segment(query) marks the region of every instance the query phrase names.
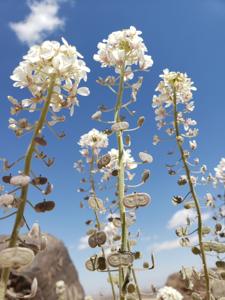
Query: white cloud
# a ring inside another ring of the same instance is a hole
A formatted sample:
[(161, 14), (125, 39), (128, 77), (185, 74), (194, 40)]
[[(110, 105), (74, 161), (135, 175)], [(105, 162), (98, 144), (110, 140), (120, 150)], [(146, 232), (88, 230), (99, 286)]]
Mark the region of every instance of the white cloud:
[(84, 236), (80, 238), (78, 246), (78, 250), (84, 250), (88, 248), (89, 247), (88, 242), (88, 236)]
[[(172, 216), (167, 225), (167, 228), (172, 229), (176, 228), (180, 226), (184, 226), (186, 224), (186, 220), (189, 216), (190, 219), (194, 219), (196, 216), (196, 212), (192, 209), (182, 209), (180, 210), (179, 210)], [(210, 218), (210, 214), (208, 213), (203, 213), (202, 216), (204, 222)]]
[[(173, 240), (166, 241), (159, 243), (157, 243), (150, 247), (154, 252), (165, 251), (171, 250), (179, 248), (181, 248), (181, 246), (179, 242), (179, 239), (175, 239)], [(190, 238), (190, 242), (192, 245), (198, 241), (198, 236), (196, 235)]]
[(30, 9), (30, 13), (26, 16), (24, 20), (15, 23), (11, 22), (9, 25), (11, 29), (15, 32), (17, 36), (20, 41), (31, 45), (44, 39), (46, 35), (51, 33), (57, 29), (62, 28), (64, 24), (64, 20), (60, 18), (58, 14), (59, 8), (59, 0), (44, 0), (40, 1), (34, 0), (27, 0), (27, 4)]

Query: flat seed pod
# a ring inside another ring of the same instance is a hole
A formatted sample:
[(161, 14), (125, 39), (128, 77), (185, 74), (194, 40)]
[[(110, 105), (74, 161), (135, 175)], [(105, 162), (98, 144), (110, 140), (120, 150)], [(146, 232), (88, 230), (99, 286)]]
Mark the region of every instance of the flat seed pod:
[(46, 146), (47, 144), (46, 140), (42, 137), (35, 137), (35, 139), (34, 139), (36, 143), (42, 146)]
[(119, 173), (118, 169), (114, 169), (111, 174), (113, 176), (118, 176), (118, 172)]
[(104, 271), (106, 269), (107, 265), (106, 266), (106, 261), (105, 257), (101, 256), (99, 257), (98, 257), (97, 261), (98, 269), (102, 271)]
[(133, 283), (129, 283), (127, 287), (127, 292), (130, 293), (134, 293), (136, 289), (134, 284)]
[(113, 253), (115, 254), (110, 254), (107, 258), (107, 260), (110, 266), (115, 267), (123, 266), (127, 266), (133, 263), (134, 258), (132, 254), (130, 253)]
[(55, 202), (53, 201), (42, 201), (44, 202), (37, 203), (34, 208), (35, 208), (35, 211), (39, 213), (43, 213), (44, 212), (53, 210), (55, 206)]
[(197, 247), (193, 247), (192, 249), (192, 253), (195, 255), (200, 255), (201, 253), (200, 249)]
[(190, 209), (195, 208), (195, 203), (192, 201), (185, 203), (184, 206), (185, 209)]
[(96, 256), (94, 256), (92, 257), (85, 262), (85, 267), (90, 271), (95, 271), (97, 268), (97, 260)]
[(138, 127), (142, 127), (144, 123), (145, 119), (145, 118), (146, 117), (143, 116), (139, 117), (139, 118), (137, 122)]
[(115, 132), (126, 130), (129, 128), (129, 123), (125, 121), (121, 122), (118, 122), (113, 124), (111, 128), (112, 131)]
[(4, 176), (2, 177), (2, 181), (6, 183), (10, 183), (11, 177), (13, 176), (9, 175)]
[(97, 247), (98, 243), (97, 244), (96, 234), (92, 234), (94, 235), (89, 236), (88, 241), (89, 246), (92, 248), (93, 248)]
[(10, 247), (12, 248), (7, 248), (1, 251), (0, 254), (0, 268), (8, 268), (17, 269), (28, 265), (33, 261), (34, 257), (34, 253), (31, 249), (20, 247)]
[(107, 237), (104, 231), (101, 231), (96, 233), (96, 238), (98, 246), (100, 246), (104, 244), (105, 244), (105, 243), (107, 239)]
[(205, 251), (214, 251), (218, 253), (225, 253), (225, 244), (220, 243), (216, 242), (204, 242), (203, 245)]
[(113, 222), (112, 220), (114, 226), (118, 228), (122, 227), (121, 226), (121, 221), (119, 217), (117, 218), (113, 218)]
[(144, 183), (149, 179), (150, 175), (150, 170), (144, 170), (142, 176), (142, 182), (144, 182)]
[(151, 197), (146, 193), (133, 193), (135, 194), (126, 195), (123, 199), (123, 203), (125, 207), (130, 208), (136, 208), (140, 206), (145, 206), (150, 203)]
[(223, 261), (216, 261), (216, 266), (219, 268), (225, 269), (225, 262)]
[(94, 197), (89, 197), (88, 201), (89, 207), (95, 210), (103, 210), (104, 208), (104, 206), (102, 200), (98, 199), (100, 198)]
[(145, 152), (139, 152), (139, 157), (143, 163), (152, 163), (153, 161), (153, 157), (149, 154)]
[(48, 179), (45, 177), (40, 176), (35, 178), (32, 180), (32, 183), (35, 185), (43, 185), (47, 183)]
[(110, 163), (111, 159), (111, 158), (110, 154), (107, 154), (103, 156), (98, 160), (97, 165), (99, 169), (100, 169), (106, 166)]

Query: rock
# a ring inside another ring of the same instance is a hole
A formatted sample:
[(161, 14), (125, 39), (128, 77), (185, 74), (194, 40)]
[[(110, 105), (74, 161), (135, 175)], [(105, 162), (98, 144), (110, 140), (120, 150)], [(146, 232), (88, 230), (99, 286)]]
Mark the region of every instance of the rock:
[[(37, 300), (56, 300), (57, 298), (55, 291), (55, 286), (56, 282), (62, 280), (65, 282), (67, 289), (67, 296), (65, 300), (84, 300), (84, 292), (83, 288), (80, 284), (78, 274), (72, 262), (67, 249), (66, 248), (63, 243), (51, 235), (47, 235), (48, 241), (47, 245), (47, 249), (37, 254), (32, 264), (19, 272), (13, 271), (10, 277), (10, 285), (14, 290), (14, 292), (23, 292), (30, 289), (30, 285), (34, 277), (36, 277), (38, 281), (38, 290), (37, 295), (32, 299)], [(6, 238), (1, 236), (0, 241)], [(0, 249), (3, 247), (0, 243)]]

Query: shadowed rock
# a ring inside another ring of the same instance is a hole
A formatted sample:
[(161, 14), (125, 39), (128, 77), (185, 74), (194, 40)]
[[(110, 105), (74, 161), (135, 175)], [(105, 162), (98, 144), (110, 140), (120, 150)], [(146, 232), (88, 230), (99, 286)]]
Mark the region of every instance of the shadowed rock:
[[(19, 272), (13, 271), (10, 277), (9, 288), (13, 288), (14, 292), (29, 292), (32, 280), (36, 277), (38, 281), (38, 292), (34, 299), (35, 300), (56, 300), (57, 298), (55, 291), (55, 285), (57, 281), (62, 280), (64, 281), (67, 287), (67, 296), (65, 300), (80, 300), (84, 299), (84, 291), (79, 281), (78, 274), (73, 264), (69, 255), (68, 251), (62, 242), (58, 240), (54, 237), (48, 234), (48, 241), (46, 250), (38, 253), (35, 258), (32, 264)], [(1, 236), (0, 241), (6, 238)], [(0, 245), (0, 249), (4, 247), (3, 245)]]

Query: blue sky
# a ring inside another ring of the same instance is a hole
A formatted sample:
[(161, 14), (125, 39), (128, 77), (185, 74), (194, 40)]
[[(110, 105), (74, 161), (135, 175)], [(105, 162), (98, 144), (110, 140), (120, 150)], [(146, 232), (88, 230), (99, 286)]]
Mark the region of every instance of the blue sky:
[[(167, 161), (167, 153), (171, 145), (164, 143), (155, 148), (151, 143), (153, 134), (157, 134), (151, 102), (160, 72), (165, 68), (187, 72), (199, 90), (195, 93), (196, 109), (193, 117), (197, 119), (200, 132), (198, 139), (198, 154), (211, 170), (225, 154), (225, 141), (224, 137), (225, 121), (224, 115), (225, 107), (224, 91), (225, 77), (225, 2), (221, 0), (115, 0), (111, 1), (101, 0), (92, 0), (62, 1), (52, 0), (53, 9), (50, 13), (48, 26), (53, 30), (48, 30), (46, 25), (44, 35), (45, 39), (58, 40), (63, 36), (81, 52), (91, 70), (87, 84), (91, 91), (90, 96), (81, 98), (79, 107), (71, 119), (67, 114), (67, 121), (60, 127), (66, 131), (66, 138), (62, 141), (56, 140), (51, 134), (47, 133), (49, 144), (48, 153), (56, 158), (56, 163), (50, 171), (39, 164), (34, 166), (51, 179), (55, 188), (52, 196), (57, 203), (56, 210), (51, 213), (37, 216), (28, 210), (27, 214), (30, 222), (39, 221), (44, 231), (54, 234), (65, 242), (79, 272), (81, 281), (88, 293), (105, 288), (103, 276), (90, 273), (84, 270), (83, 261), (93, 252), (78, 250), (79, 242), (85, 231), (86, 210), (80, 210), (79, 205), (80, 195), (75, 191), (79, 186), (80, 175), (73, 170), (73, 162), (80, 158), (77, 142), (80, 136), (94, 127), (98, 128), (99, 124), (90, 120), (90, 115), (95, 112), (97, 105), (104, 103), (110, 105), (114, 102), (113, 95), (95, 83), (97, 77), (103, 75), (100, 65), (92, 59), (97, 43), (113, 31), (122, 29), (133, 25), (143, 32), (144, 41), (155, 63), (150, 72), (144, 74), (144, 82), (135, 107), (139, 114), (146, 116), (146, 122), (141, 133), (134, 134), (133, 143), (133, 152), (135, 156), (141, 150), (147, 149), (154, 157), (154, 162), (151, 166), (152, 179), (144, 188), (153, 198), (152, 204), (145, 210), (138, 211), (138, 227), (142, 228), (142, 238), (139, 245), (145, 255), (149, 254), (152, 245), (167, 242), (165, 249), (176, 238), (173, 230), (167, 228), (168, 221), (178, 209), (172, 206), (170, 199), (177, 187), (174, 179), (168, 177), (164, 166)], [(11, 95), (20, 99), (27, 96), (26, 91), (13, 88), (9, 76), (28, 49), (28, 44), (33, 42), (35, 36), (42, 36), (40, 18), (34, 14), (30, 17), (33, 2), (9, 0), (0, 2), (0, 37), (2, 42), (1, 51), (0, 86), (0, 126), (1, 130), (0, 149), (0, 157), (8, 157), (10, 161), (23, 154), (29, 139), (29, 135), (17, 140), (8, 128), (9, 107), (6, 96)], [(169, 273), (176, 271), (182, 264), (191, 265), (196, 262), (187, 249), (162, 250), (156, 256), (156, 270), (140, 275), (142, 287), (148, 287), (150, 283), (162, 284)], [(30, 20), (20, 31), (14, 24), (25, 20)], [(10, 222), (2, 222), (1, 233), (8, 232)], [(38, 200), (37, 195), (31, 193), (31, 198)]]

